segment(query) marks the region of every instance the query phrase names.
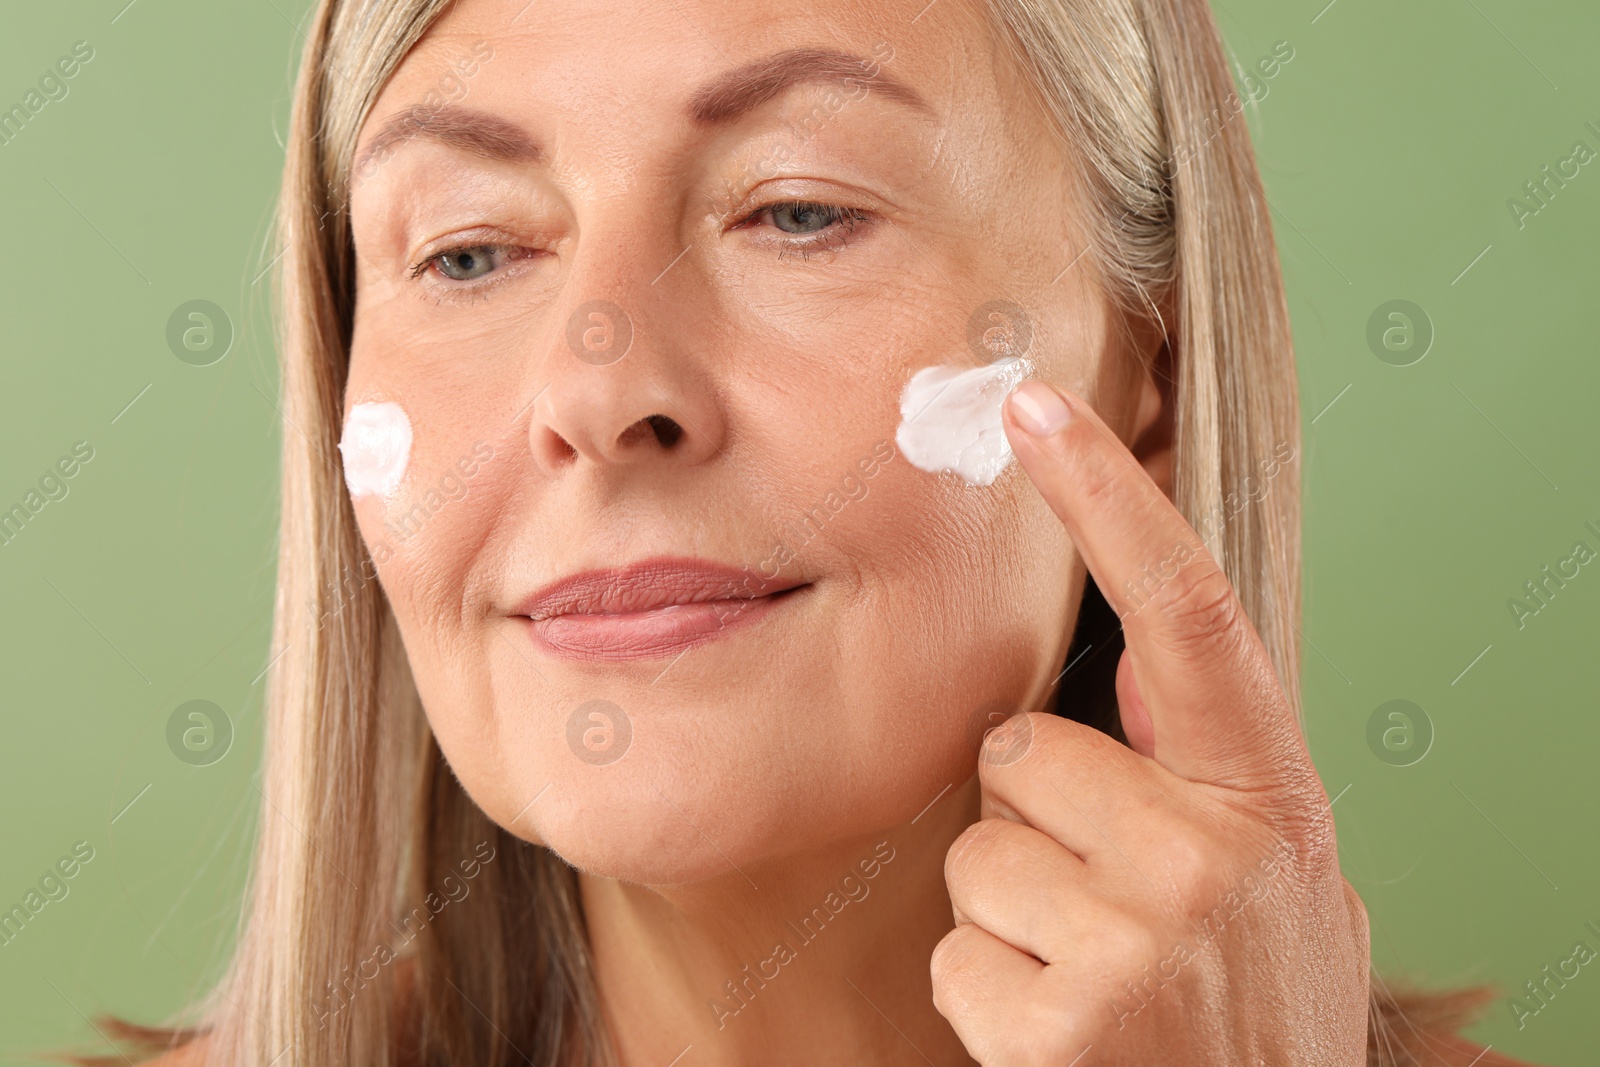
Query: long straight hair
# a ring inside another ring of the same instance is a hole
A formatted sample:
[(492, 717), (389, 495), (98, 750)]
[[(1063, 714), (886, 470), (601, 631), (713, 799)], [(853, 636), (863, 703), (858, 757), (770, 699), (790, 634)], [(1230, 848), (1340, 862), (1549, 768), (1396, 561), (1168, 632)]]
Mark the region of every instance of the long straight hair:
[[(405, 55), (447, 8), (450, 0), (321, 0), (309, 29), (295, 92), (279, 218), (282, 255), (276, 280), (282, 360), (282, 510), (259, 831), (247, 903), (231, 968), (188, 1028), (160, 1031), (124, 1026), (122, 1033), (179, 1043), (204, 1033), (206, 1062), (234, 1065), (447, 1065), (585, 1067), (610, 1061), (573, 870), (555, 855), (502, 831), (472, 803), (441, 758), (423, 714), (391, 613), (357, 529), (336, 452), (354, 313), (354, 250), (347, 206), (356, 137), (377, 95)], [(1216, 553), (1262, 639), (1292, 704), (1299, 709), (1297, 626), (1300, 614), (1299, 408), (1288, 315), (1268, 211), (1225, 52), (1206, 0), (986, 0), (998, 37), (1024, 72), (1081, 178), (1092, 262), (1124, 315), (1159, 321), (1173, 372), (1175, 503)], [(1429, 1027), (1458, 1025), (1477, 999), (1381, 997), (1373, 998), (1370, 1063), (1409, 1063)], [(1098, 670), (1061, 701), (1078, 718), (1115, 705), (1111, 671)], [(472, 865), (471, 905), (433, 907), (453, 879)], [(1105, 602), (1090, 583), (1075, 645)], [(1270, 490), (1258, 495), (1263, 466), (1276, 456)]]

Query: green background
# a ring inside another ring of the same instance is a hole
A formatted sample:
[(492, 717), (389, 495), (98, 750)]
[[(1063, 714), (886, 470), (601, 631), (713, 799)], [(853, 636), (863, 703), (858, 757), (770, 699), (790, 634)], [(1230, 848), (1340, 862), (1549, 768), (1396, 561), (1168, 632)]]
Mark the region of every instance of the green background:
[[(1496, 981), (1510, 993), (1566, 957), (1600, 915), (1599, 723), (1595, 698), (1600, 562), (1589, 565), (1519, 630), (1506, 602), (1581, 539), (1600, 550), (1600, 437), (1592, 413), (1600, 388), (1593, 333), (1600, 223), (1600, 161), (1590, 163), (1519, 229), (1506, 201), (1582, 141), (1600, 151), (1600, 7), (1579, 3), (1232, 0), (1215, 6), (1230, 48), (1245, 66), (1286, 40), (1295, 50), (1250, 118), (1288, 282), (1302, 378), (1306, 473), (1305, 697), (1311, 745), (1336, 806), (1345, 871), (1371, 908), (1375, 957), (1384, 972), (1444, 984)], [(104, 1050), (85, 1018), (102, 1011), (155, 1022), (207, 988), (227, 958), (259, 800), (254, 781), (273, 580), (278, 413), (266, 267), (275, 253), (269, 227), (304, 1), (8, 4), (0, 37), (0, 106), (17, 102), (77, 40), (97, 54), (0, 154), (0, 317), (7, 354), (0, 377), (0, 510), (15, 504), (80, 440), (95, 456), (0, 554), (4, 699), (0, 908), (9, 909), (79, 840), (95, 856), (0, 954), (0, 1061), (74, 1041)], [(1502, 1051), (1548, 1065), (1594, 1063), (1600, 1004), (1599, 961), (1518, 1028), (1503, 996), (1472, 1033)], [(196, 298), (220, 304), (236, 332), (227, 356), (203, 368), (176, 359), (165, 338), (173, 310)], [(207, 767), (177, 760), (165, 740), (172, 711), (195, 698), (216, 702), (235, 726), (231, 749)], [(1396, 298), (1420, 305), (1436, 334), (1424, 359), (1405, 367), (1380, 360), (1366, 342), (1369, 316)], [(1411, 766), (1386, 763), (1366, 739), (1373, 711), (1395, 698), (1415, 702), (1432, 722), (1432, 747)]]

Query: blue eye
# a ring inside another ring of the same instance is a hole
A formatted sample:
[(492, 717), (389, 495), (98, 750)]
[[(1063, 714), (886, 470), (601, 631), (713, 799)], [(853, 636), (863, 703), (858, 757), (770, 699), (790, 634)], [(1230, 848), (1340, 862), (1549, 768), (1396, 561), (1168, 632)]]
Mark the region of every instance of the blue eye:
[(495, 254), (498, 250), (492, 246), (478, 246), (451, 250), (432, 257), (428, 262), (433, 263), (440, 274), (446, 278), (457, 281), (468, 281), (475, 280), (489, 273), (495, 267)]
[(784, 232), (794, 234), (809, 234), (818, 232), (843, 220), (847, 214), (844, 209), (828, 205), (799, 201), (773, 205), (767, 209), (773, 225)]

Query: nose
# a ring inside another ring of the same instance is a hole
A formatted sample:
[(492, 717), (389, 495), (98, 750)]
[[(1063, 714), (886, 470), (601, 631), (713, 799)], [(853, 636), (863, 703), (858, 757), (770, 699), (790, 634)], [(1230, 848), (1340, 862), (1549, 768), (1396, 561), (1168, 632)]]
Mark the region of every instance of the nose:
[(672, 286), (649, 254), (635, 254), (623, 263), (620, 253), (603, 273), (610, 284), (597, 284), (593, 259), (581, 269), (576, 262), (559, 307), (553, 309), (558, 332), (546, 350), (546, 385), (534, 401), (529, 428), (532, 456), (552, 476), (582, 463), (613, 467), (663, 463), (690, 465), (705, 462), (722, 448), (726, 423), (706, 356), (693, 353), (690, 337), (711, 335), (691, 321), (696, 303), (681, 289), (690, 272)]

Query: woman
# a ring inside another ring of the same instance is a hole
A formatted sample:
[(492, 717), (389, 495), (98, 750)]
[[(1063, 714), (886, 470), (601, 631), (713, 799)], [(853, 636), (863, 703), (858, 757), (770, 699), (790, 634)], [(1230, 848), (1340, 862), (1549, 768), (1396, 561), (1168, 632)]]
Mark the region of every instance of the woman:
[(323, 0), (309, 30), (283, 197), (284, 510), (260, 835), (248, 916), (231, 971), (166, 1062), (340, 1064), (1290, 1064), (1511, 1064), (1452, 1035), (1479, 996), (1395, 996), (1369, 975), (1367, 916), (1339, 871), (1331, 812), (1297, 726), (1298, 414), (1288, 323), (1264, 198), (1218, 34), (1201, 0), (980, 0), (636, 5), (540, 0)]

